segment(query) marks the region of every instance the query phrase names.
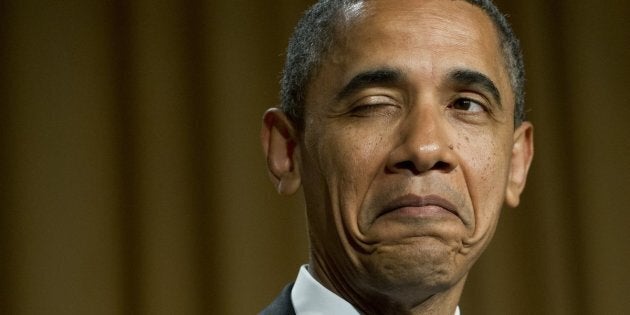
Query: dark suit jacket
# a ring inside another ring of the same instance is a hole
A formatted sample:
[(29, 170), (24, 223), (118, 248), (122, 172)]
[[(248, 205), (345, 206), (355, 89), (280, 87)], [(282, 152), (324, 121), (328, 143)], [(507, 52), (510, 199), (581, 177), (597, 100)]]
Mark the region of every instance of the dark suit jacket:
[(266, 308), (259, 313), (259, 315), (295, 315), (295, 311), (292, 304), (291, 297), (291, 291), (293, 286), (293, 282), (285, 287), (277, 298)]

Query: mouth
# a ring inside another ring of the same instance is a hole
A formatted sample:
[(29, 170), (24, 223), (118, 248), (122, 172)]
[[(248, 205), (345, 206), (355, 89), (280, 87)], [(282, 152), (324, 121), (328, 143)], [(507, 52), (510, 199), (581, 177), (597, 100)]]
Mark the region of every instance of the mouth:
[(387, 203), (376, 219), (386, 217), (400, 219), (425, 219), (443, 217), (454, 217), (461, 220), (456, 208), (453, 203), (438, 195), (427, 195), (421, 196), (409, 194), (397, 198)]

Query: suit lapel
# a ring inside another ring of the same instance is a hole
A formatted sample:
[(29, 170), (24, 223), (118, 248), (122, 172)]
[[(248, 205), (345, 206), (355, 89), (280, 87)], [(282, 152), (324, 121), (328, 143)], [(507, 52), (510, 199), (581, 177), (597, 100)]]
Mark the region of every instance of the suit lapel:
[(295, 315), (295, 311), (292, 304), (291, 297), (291, 291), (293, 286), (293, 282), (284, 288), (280, 294), (269, 306), (259, 313), (259, 315)]

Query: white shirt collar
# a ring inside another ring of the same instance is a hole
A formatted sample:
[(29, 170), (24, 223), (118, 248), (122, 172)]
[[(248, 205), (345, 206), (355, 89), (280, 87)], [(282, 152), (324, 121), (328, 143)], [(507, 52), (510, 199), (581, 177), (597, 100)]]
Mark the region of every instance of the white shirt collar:
[(291, 297), (294, 308), (297, 315), (316, 315), (320, 314), (333, 315), (360, 315), (352, 305), (326, 288), (313, 278), (307, 269), (307, 265), (303, 265), (300, 269), (291, 293)]
[[(296, 280), (291, 292), (291, 298), (295, 311), (296, 315), (318, 315), (322, 314), (331, 315), (360, 315), (360, 313), (349, 303), (319, 283), (310, 273), (307, 269), (307, 265), (303, 265), (300, 269)], [(459, 306), (455, 311), (455, 315), (460, 315)]]

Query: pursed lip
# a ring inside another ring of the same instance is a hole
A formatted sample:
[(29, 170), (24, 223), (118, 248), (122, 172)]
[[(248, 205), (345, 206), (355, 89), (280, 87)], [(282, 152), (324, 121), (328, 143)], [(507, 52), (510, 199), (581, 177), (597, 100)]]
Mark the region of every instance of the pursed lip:
[(439, 207), (453, 214), (461, 219), (455, 205), (446, 199), (438, 195), (426, 195), (420, 196), (412, 194), (408, 194), (397, 198), (387, 203), (381, 212), (378, 216), (379, 217), (403, 208), (411, 208), (434, 207)]

